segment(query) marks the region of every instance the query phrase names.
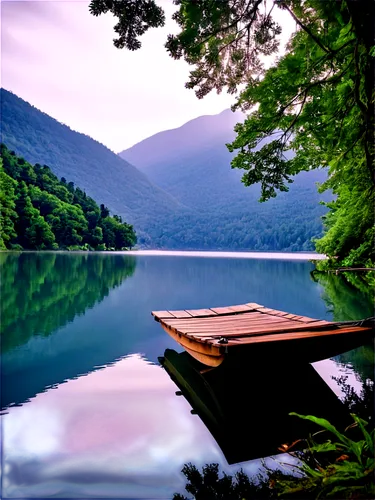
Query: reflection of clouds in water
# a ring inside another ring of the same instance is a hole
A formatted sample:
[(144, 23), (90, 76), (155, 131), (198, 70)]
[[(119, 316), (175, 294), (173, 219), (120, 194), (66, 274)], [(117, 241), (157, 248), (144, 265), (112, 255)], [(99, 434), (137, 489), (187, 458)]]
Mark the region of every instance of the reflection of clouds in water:
[(164, 448), (160, 446), (152, 446), (149, 451), (150, 455), (150, 457), (161, 463), (167, 463), (170, 459), (170, 453)]
[(181, 457), (177, 456), (174, 459), (175, 452), (181, 449), (188, 448), (194, 443), (195, 436), (193, 423), (186, 414), (186, 406), (181, 406), (180, 401), (177, 400), (177, 397), (172, 397), (167, 400), (171, 421), (175, 422), (177, 428), (176, 431), (176, 436), (171, 435), (171, 440), (163, 446), (151, 446), (149, 449), (150, 456), (155, 460), (159, 462), (163, 462), (173, 459), (180, 463)]
[(175, 396), (167, 399), (167, 411), (170, 421), (175, 424), (176, 428), (175, 435), (171, 434), (168, 438), (167, 442), (163, 445), (155, 443), (149, 447), (148, 452), (150, 457), (157, 462), (173, 462), (178, 464), (183, 462), (183, 453), (192, 448), (195, 442), (198, 438), (191, 415), (186, 413), (187, 408), (185, 404), (181, 405), (181, 400)]
[[(189, 459), (193, 453), (207, 454), (207, 448), (215, 452), (210, 435), (200, 420), (190, 415), (190, 407), (185, 400), (174, 395), (176, 387), (165, 372), (158, 366), (150, 363), (139, 355), (132, 355), (104, 369), (60, 385), (55, 389), (40, 394), (24, 406), (12, 408), (4, 420), (5, 424), (6, 452), (10, 454), (49, 453), (49, 460), (59, 457), (72, 461), (81, 460), (91, 464), (116, 460), (126, 469), (141, 469), (167, 461), (171, 464), (180, 464), (184, 457)], [(55, 418), (57, 407), (59, 419)], [(63, 430), (65, 439), (60, 439)]]
[(180, 427), (181, 427), (186, 431), (190, 433), (194, 427), (191, 417), (191, 415), (186, 413), (186, 407), (182, 410), (180, 402), (176, 396), (168, 400), (168, 403), (172, 414), (178, 423)]
[[(193, 462), (199, 468), (206, 463), (216, 462), (225, 464), (222, 454), (198, 416), (191, 415), (189, 405), (184, 398), (175, 396), (176, 388), (165, 371), (155, 365), (148, 363), (138, 355), (133, 355), (106, 368), (61, 385), (56, 389), (39, 395), (22, 407), (11, 408), (8, 415), (4, 416), (4, 493), (8, 498), (33, 497), (75, 497), (171, 498), (174, 491), (184, 491), (185, 478), (180, 472), (184, 463)], [(254, 475), (259, 471), (260, 460), (252, 461), (221, 468), (231, 475), (242, 466), (247, 474)], [(267, 465), (277, 467), (277, 463), (267, 458)]]
[(6, 453), (17, 455), (27, 453), (41, 455), (51, 453), (59, 448), (63, 432), (62, 423), (56, 412), (51, 412), (51, 410), (45, 410), (42, 408), (33, 408), (23, 407), (13, 414), (7, 415), (4, 419), (3, 435)]
[[(190, 407), (183, 397), (178, 398), (175, 396), (169, 403), (169, 411), (171, 415), (178, 416), (180, 432), (166, 443), (163, 435), (155, 436), (152, 447), (150, 447), (150, 456), (164, 463), (168, 468), (168, 461), (173, 461), (173, 457), (175, 457), (182, 453), (187, 457), (185, 461), (194, 459), (198, 452), (202, 454), (202, 460), (206, 450), (203, 445), (207, 446), (207, 450), (215, 460), (222, 460), (221, 452), (217, 448), (213, 441), (205, 439), (205, 427), (199, 417), (190, 415)], [(187, 412), (181, 412), (181, 402), (187, 408)], [(203, 443), (197, 446), (197, 440), (203, 439)], [(203, 432), (203, 436), (199, 435)]]

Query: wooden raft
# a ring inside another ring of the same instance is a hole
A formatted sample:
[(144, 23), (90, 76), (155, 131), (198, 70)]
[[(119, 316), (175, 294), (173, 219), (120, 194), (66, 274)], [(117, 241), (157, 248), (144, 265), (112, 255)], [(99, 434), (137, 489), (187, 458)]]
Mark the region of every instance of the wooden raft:
[[(165, 330), (170, 335), (188, 352), (199, 361), (209, 366), (215, 367), (220, 365), (228, 354), (252, 353), (269, 354), (272, 348), (276, 348), (279, 356), (290, 355), (303, 357), (303, 361), (312, 362), (339, 354), (364, 343), (368, 339), (367, 334), (373, 332), (373, 326), (354, 326), (310, 318), (268, 308), (255, 303), (248, 303), (241, 305), (195, 310), (153, 311), (152, 314)], [(267, 351), (263, 351), (266, 344), (268, 346)]]

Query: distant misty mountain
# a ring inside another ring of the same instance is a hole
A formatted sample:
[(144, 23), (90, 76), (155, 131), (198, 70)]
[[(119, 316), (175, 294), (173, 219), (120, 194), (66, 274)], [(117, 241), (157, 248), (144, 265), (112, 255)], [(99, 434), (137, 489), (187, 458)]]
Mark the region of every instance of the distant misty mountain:
[[(318, 202), (323, 198), (317, 193), (316, 182), (323, 182), (326, 178), (326, 173), (322, 171), (303, 172), (295, 177), (288, 193), (279, 193), (278, 197), (265, 203), (259, 203), (260, 191), (259, 186), (245, 187), (241, 181), (242, 171), (231, 169), (230, 163), (233, 156), (224, 145), (235, 138), (233, 128), (236, 123), (244, 119), (244, 115), (227, 110), (217, 115), (200, 117), (187, 123), (179, 128), (158, 133), (147, 139), (120, 153), (121, 157), (133, 163), (156, 184), (192, 210), (188, 227), (176, 228), (183, 247), (192, 248), (246, 249), (257, 250), (312, 250), (311, 238), (319, 236), (322, 231), (321, 216), (327, 211)], [(168, 235), (161, 235), (163, 245), (167, 244)]]
[(1, 140), (10, 149), (31, 163), (47, 164), (58, 177), (65, 177), (68, 182), (72, 181), (98, 202), (107, 205), (114, 213), (124, 216), (127, 222), (134, 224), (140, 241), (152, 243), (153, 239), (147, 230), (166, 224), (177, 215), (187, 212), (186, 207), (151, 182), (145, 174), (98, 142), (85, 135), (74, 131), (34, 107), (11, 92), (1, 89)]
[(218, 145), (225, 148), (225, 143), (236, 137), (233, 130), (236, 123), (242, 120), (244, 115), (239, 112), (234, 113), (228, 109), (217, 115), (207, 115), (199, 117), (188, 122), (178, 128), (160, 132), (142, 141), (130, 148), (120, 153), (121, 157), (134, 164), (140, 169), (151, 170), (150, 167), (153, 165), (169, 163), (174, 160), (178, 163), (184, 158), (214, 147)]

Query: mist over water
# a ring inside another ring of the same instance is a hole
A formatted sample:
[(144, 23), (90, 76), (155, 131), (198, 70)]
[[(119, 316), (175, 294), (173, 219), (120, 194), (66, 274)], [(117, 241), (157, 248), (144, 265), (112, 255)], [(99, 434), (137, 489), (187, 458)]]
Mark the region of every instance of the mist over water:
[(327, 257), (319, 253), (307, 252), (259, 252), (231, 252), (209, 251), (179, 251), (157, 250), (135, 250), (126, 252), (126, 254), (135, 255), (163, 256), (190, 257), (228, 258), (233, 258), (237, 259), (241, 258), (248, 259), (266, 259), (289, 260), (323, 260)]

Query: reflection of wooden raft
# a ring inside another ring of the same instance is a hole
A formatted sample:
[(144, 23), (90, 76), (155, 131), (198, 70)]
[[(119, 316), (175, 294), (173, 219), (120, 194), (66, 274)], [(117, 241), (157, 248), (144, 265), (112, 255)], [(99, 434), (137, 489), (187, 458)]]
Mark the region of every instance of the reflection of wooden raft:
[(331, 357), (359, 346), (369, 341), (374, 332), (374, 321), (337, 323), (305, 317), (267, 308), (255, 303), (250, 303), (242, 305), (196, 310), (166, 311), (155, 311), (151, 313), (165, 330), (170, 335), (188, 352), (200, 362), (211, 367), (219, 366), (226, 357), (241, 357), (256, 354), (267, 356), (275, 355), (278, 359), (287, 361), (293, 358), (302, 361), (312, 362)]
[(168, 348), (159, 361), (180, 390), (176, 395), (183, 395), (192, 407), (192, 413), (199, 416), (219, 445), (229, 464), (255, 459), (280, 453), (279, 447), (286, 443), (291, 443), (317, 430), (317, 426), (288, 414), (293, 411), (303, 415), (312, 414), (327, 419), (339, 429), (343, 429), (352, 422), (348, 411), (311, 365), (307, 363), (289, 366), (257, 360), (249, 356), (248, 363), (224, 363), (216, 369), (209, 370), (185, 352), (178, 353)]

